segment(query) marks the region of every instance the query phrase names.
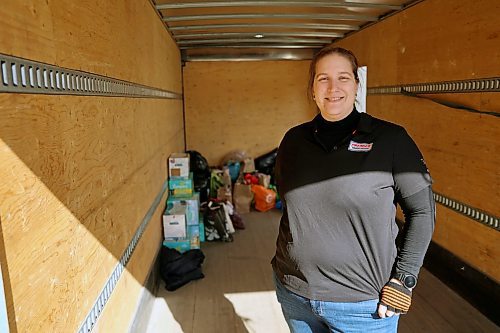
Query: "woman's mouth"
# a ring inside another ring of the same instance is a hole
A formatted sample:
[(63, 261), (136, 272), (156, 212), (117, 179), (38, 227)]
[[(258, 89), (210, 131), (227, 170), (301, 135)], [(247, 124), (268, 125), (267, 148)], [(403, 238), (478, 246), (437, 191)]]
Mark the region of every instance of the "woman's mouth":
[(330, 102), (336, 102), (341, 100), (345, 97), (327, 97), (326, 100), (328, 100)]

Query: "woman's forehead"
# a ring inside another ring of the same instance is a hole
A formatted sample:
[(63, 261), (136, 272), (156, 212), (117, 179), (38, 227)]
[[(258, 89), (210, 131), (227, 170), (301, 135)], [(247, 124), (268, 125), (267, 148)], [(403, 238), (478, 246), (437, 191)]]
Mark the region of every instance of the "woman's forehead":
[(316, 72), (317, 74), (328, 71), (328, 72), (343, 73), (352, 74), (353, 69), (351, 64), (349, 60), (344, 57), (345, 56), (335, 54), (331, 54), (324, 57), (319, 60), (316, 64)]
[(334, 53), (335, 54), (329, 54), (324, 56), (317, 61), (317, 65), (320, 64), (338, 63), (342, 64), (346, 64), (351, 65), (351, 63), (348, 58), (342, 55)]

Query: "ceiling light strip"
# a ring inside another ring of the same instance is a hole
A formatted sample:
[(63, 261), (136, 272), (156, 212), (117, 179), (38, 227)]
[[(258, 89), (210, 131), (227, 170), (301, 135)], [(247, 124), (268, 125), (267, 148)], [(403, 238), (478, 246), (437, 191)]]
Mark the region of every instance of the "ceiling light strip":
[(402, 6), (385, 4), (369, 3), (358, 2), (320, 1), (278, 1), (226, 1), (225, 2), (219, 1), (195, 2), (181, 2), (156, 5), (156, 10), (176, 9), (199, 8), (231, 7), (245, 7), (258, 6), (275, 7), (279, 6), (294, 7), (309, 7), (332, 8), (344, 8), (348, 7), (355, 8), (369, 8), (389, 10), (398, 10), (402, 9)]
[(470, 206), (454, 199), (445, 196), (441, 194), (434, 191), (433, 195), (435, 202), (440, 204), (447, 208), (448, 208), (469, 218), (481, 223), (498, 231), (500, 231), (499, 217), (488, 213), (484, 211)]
[(182, 99), (182, 95), (174, 92), (163, 90), (102, 76), (56, 66), (11, 56), (0, 54), (0, 92), (13, 93), (44, 94), (96, 96), (125, 97), (159, 98), (172, 99)]
[(173, 36), (177, 40), (191, 39), (216, 38), (229, 38), (234, 37), (238, 38), (245, 37), (255, 37), (256, 34), (262, 35), (265, 37), (307, 37), (330, 38), (339, 38), (345, 35), (341, 33), (320, 33), (312, 32), (309, 33), (305, 32), (273, 32), (267, 31), (265, 32), (254, 32), (250, 33), (238, 32), (207, 33), (193, 34), (177, 34)]
[(257, 43), (261, 44), (274, 43), (289, 43), (312, 44), (326, 44), (332, 41), (328, 39), (311, 39), (289, 38), (260, 38), (238, 39), (232, 39), (228, 38), (226, 39), (209, 39), (187, 40), (186, 41), (182, 40), (178, 41), (177, 43), (180, 47), (188, 45), (197, 45), (201, 44), (204, 45), (208, 44), (231, 43)]
[(255, 49), (243, 50), (238, 54), (192, 54), (182, 51), (182, 57), (187, 61), (262, 61), (285, 60), (307, 60), (311, 59), (314, 53), (314, 49), (307, 49), (295, 50), (293, 53), (286, 49), (272, 50), (265, 49), (260, 52), (256, 51)]
[(294, 24), (296, 23), (288, 24), (258, 24), (248, 23), (246, 24), (224, 24), (202, 25), (190, 25), (170, 26), (169, 30), (173, 32), (184, 31), (198, 30), (219, 29), (244, 29), (267, 28), (275, 28), (298, 29), (327, 30), (348, 30), (346, 31), (358, 30), (361, 28), (355, 25), (337, 24), (322, 24), (314, 23)]
[(290, 45), (277, 44), (263, 45), (241, 44), (210, 44), (208, 45), (184, 46), (180, 47), (181, 50), (194, 49), (217, 48), (225, 48), (229, 49), (234, 48), (248, 48), (269, 49), (317, 49), (322, 47), (326, 44), (310, 44), (296, 45), (298, 44)]
[(78, 333), (90, 333), (98, 320), (105, 306), (116, 286), (120, 277), (124, 270), (132, 255), (132, 254), (157, 208), (161, 202), (161, 200), (168, 187), (168, 181), (165, 181), (160, 191), (157, 195), (153, 203), (146, 214), (128, 246), (121, 257), (119, 262), (113, 271), (93, 306), (78, 330)]
[(449, 81), (426, 83), (421, 83), (405, 85), (376, 87), (370, 87), (367, 89), (367, 93), (372, 95), (381, 94), (399, 94), (404, 91), (416, 94), (427, 94), (450, 93), (484, 92), (500, 92), (500, 77), (495, 77), (493, 78), (476, 79), (453, 81)]
[(254, 13), (245, 13), (243, 14), (217, 14), (195, 15), (164, 16), (163, 21), (170, 22), (190, 21), (205, 20), (214, 20), (237, 19), (300, 19), (333, 20), (343, 20), (366, 21), (376, 21), (379, 19), (375, 16), (340, 14), (292, 14), (272, 13), (268, 14)]

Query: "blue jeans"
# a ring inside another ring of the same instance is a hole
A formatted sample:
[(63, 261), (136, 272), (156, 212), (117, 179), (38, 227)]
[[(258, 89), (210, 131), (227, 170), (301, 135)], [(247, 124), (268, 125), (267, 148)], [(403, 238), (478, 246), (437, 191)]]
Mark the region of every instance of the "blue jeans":
[(284, 287), (279, 280), (275, 277), (276, 290), (277, 298), (280, 304), (286, 321), (292, 333), (311, 333), (344, 332), (342, 333), (355, 332), (386, 333), (397, 332), (399, 314), (388, 318), (380, 318), (377, 313), (378, 299), (359, 302), (346, 303), (322, 301), (311, 300), (293, 293)]

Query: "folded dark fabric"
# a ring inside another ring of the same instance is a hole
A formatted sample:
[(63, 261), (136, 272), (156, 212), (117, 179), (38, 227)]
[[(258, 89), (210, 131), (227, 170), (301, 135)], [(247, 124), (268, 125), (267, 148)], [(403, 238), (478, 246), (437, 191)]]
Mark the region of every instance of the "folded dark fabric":
[(184, 275), (180, 276), (170, 276), (168, 280), (166, 282), (165, 280), (166, 284), (165, 288), (169, 291), (173, 291), (183, 286), (191, 281), (199, 279), (204, 278), (204, 274), (202, 273), (201, 268), (201, 267), (195, 269)]
[(203, 262), (205, 257), (202, 251), (198, 249), (194, 249), (181, 253), (177, 250), (162, 246), (160, 257), (160, 275), (166, 284), (166, 289), (170, 291), (175, 290), (193, 280), (203, 278), (204, 276), (201, 270), (201, 265)]
[(197, 249), (193, 249), (186, 252), (175, 258), (175, 260), (169, 261), (161, 264), (161, 269), (164, 275), (167, 276), (174, 275), (181, 276), (199, 267), (203, 262), (205, 257), (201, 250)]
[(180, 259), (183, 255), (178, 251), (174, 249), (169, 248), (165, 246), (162, 246), (160, 254), (160, 262), (162, 265)]

